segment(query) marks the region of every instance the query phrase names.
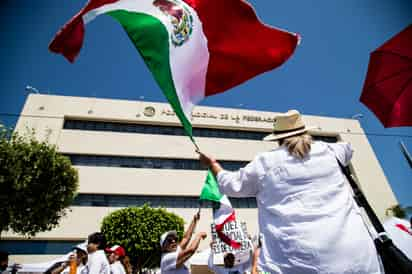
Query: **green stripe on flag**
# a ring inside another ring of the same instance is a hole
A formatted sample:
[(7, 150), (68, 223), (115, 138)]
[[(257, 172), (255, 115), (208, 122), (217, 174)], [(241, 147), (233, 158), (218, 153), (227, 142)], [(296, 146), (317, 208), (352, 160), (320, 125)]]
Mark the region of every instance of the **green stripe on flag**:
[(219, 189), (218, 184), (215, 177), (209, 169), (208, 172), (202, 191), (200, 195), (200, 200), (207, 200), (211, 201), (220, 202), (220, 201), (223, 196), (220, 192)]
[(193, 141), (192, 134), (192, 125), (184, 113), (175, 89), (170, 66), (169, 45), (169, 33), (163, 24), (156, 18), (150, 15), (142, 13), (132, 12), (122, 10), (112, 11), (107, 13), (118, 21), (123, 27), (131, 40), (149, 68), (158, 84), (162, 90), (182, 124), (186, 133)]

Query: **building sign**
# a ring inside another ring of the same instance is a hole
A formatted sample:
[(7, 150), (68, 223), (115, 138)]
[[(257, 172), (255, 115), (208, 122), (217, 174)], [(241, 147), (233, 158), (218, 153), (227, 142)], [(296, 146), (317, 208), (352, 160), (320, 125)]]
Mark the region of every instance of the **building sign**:
[[(245, 122), (249, 122), (268, 123), (273, 124), (275, 119), (274, 117), (266, 117), (254, 115), (243, 115), (224, 113), (199, 112), (192, 112), (191, 118), (202, 119), (225, 120), (229, 121), (230, 120), (236, 123)], [(154, 107), (150, 106), (145, 107), (143, 114), (147, 117), (153, 117), (157, 113)], [(160, 112), (160, 116), (176, 116), (175, 112), (170, 109), (164, 109)]]
[(144, 113), (143, 111), (144, 116), (149, 117), (153, 117), (156, 113), (155, 108), (151, 106), (147, 106), (146, 108), (145, 106)]

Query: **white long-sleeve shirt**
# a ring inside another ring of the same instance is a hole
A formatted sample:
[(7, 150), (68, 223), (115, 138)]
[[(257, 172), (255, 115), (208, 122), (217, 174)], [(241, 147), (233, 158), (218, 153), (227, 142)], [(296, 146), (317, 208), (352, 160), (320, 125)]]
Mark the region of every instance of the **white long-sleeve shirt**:
[(125, 268), (124, 267), (120, 261), (115, 261), (114, 263), (110, 264), (110, 273), (113, 274), (126, 274)]
[(110, 274), (110, 265), (105, 254), (103, 250), (98, 250), (90, 254), (89, 252), (88, 256), (87, 269), (89, 274)]
[(358, 208), (353, 199), (336, 160), (336, 157), (346, 166), (352, 157), (352, 150), (349, 144), (345, 143), (329, 144), (322, 142), (314, 142), (307, 158), (300, 160), (290, 155), (285, 147), (280, 147), (272, 151), (259, 154), (250, 164), (236, 172), (222, 171), (218, 173), (217, 178), (221, 192), (231, 197), (256, 197), (258, 207), (259, 225), (262, 236), (262, 247), (259, 259), (259, 269), (272, 273), (292, 274), (301, 273), (309, 274), (316, 273), (326, 273), (330, 274), (351, 273), (366, 274), (381, 273), (374, 244), (363, 222)]
[(189, 261), (186, 261), (183, 265), (178, 268), (177, 267), (177, 259), (180, 252), (182, 252), (182, 249), (178, 246), (176, 251), (162, 254), (161, 259), (161, 273), (164, 274), (189, 274), (190, 272), (190, 265)]

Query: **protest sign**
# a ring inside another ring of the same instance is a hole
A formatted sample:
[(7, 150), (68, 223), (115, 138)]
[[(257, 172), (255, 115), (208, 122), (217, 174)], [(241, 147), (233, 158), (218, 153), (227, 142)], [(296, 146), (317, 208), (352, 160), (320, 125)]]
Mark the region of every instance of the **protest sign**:
[(247, 223), (243, 222), (232, 221), (226, 223), (223, 228), (223, 233), (233, 240), (242, 244), (238, 250), (228, 245), (219, 238), (215, 228), (215, 224), (213, 222), (211, 225), (211, 231), (212, 239), (211, 252), (213, 252), (213, 264), (218, 265), (223, 265), (223, 260), (224, 254), (229, 253), (233, 253), (235, 256), (235, 265), (241, 264), (247, 262), (251, 255), (253, 248), (252, 243), (248, 236), (246, 224)]

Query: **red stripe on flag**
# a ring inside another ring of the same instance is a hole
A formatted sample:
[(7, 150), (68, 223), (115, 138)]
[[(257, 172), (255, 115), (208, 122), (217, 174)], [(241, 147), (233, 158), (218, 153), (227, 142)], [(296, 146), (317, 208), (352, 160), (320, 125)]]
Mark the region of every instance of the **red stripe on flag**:
[(85, 30), (84, 29), (84, 23), (82, 19), (82, 16), (91, 10), (107, 4), (113, 3), (119, 0), (90, 0), (87, 4), (58, 31), (54, 38), (49, 45), (49, 50), (53, 52), (63, 54), (72, 64), (78, 55), (82, 47), (83, 43)]
[(195, 9), (202, 22), (203, 30), (207, 38), (210, 57), (206, 80), (206, 96), (222, 92), (244, 82), (249, 79), (259, 74), (275, 68), (279, 66), (287, 60), (293, 53), (298, 43), (299, 36), (288, 32), (265, 25), (258, 19), (252, 6), (245, 1), (239, 0), (183, 0)]
[(216, 224), (215, 227), (217, 233), (219, 237), (223, 242), (236, 249), (238, 249), (241, 247), (241, 243), (237, 242), (233, 240), (223, 233), (223, 228), (226, 223), (232, 221), (236, 221), (236, 218), (234, 210), (231, 215), (227, 218), (220, 224)]
[(396, 224), (395, 226), (400, 229), (406, 232), (411, 235), (412, 235), (412, 234), (406, 226), (402, 224)]

